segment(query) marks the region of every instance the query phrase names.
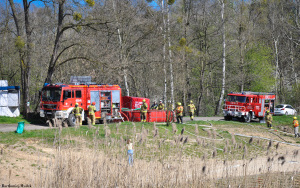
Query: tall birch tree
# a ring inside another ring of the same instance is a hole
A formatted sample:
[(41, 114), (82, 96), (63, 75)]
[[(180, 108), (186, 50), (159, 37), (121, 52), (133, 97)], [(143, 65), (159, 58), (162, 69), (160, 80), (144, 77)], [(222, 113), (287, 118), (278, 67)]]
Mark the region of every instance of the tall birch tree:
[(225, 0), (219, 0), (219, 1), (221, 8), (221, 12), (222, 30), (222, 47), (223, 51), (222, 56), (222, 84), (220, 97), (218, 103), (216, 107), (215, 115), (218, 115), (223, 101), (225, 90), (226, 72), (226, 44), (225, 31), (226, 33), (225, 26)]

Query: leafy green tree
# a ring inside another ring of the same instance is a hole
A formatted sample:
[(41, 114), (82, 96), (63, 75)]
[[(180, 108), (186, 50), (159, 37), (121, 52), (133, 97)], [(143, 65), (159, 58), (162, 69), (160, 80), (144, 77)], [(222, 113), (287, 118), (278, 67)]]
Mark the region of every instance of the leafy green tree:
[(268, 47), (263, 45), (256, 45), (250, 50), (246, 53), (246, 62), (248, 62), (247, 70), (248, 74), (249, 81), (248, 84), (248, 89), (252, 91), (263, 92), (267, 92), (274, 91), (275, 84), (274, 73), (275, 68), (273, 64), (272, 63), (273, 58), (271, 54), (272, 50)]

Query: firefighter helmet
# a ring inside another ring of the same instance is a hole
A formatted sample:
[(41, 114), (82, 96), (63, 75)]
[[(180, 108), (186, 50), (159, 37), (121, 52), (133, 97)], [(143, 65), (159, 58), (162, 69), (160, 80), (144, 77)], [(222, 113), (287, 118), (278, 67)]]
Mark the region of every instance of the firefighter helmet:
[(178, 105), (181, 106), (181, 102), (178, 102)]
[(95, 105), (97, 103), (93, 102), (92, 101), (92, 105)]
[(268, 110), (265, 112), (268, 114), (271, 112)]
[(162, 102), (162, 100), (159, 100), (159, 102)]
[(295, 116), (292, 118), (295, 120), (298, 118)]
[(76, 108), (79, 104), (77, 103), (75, 103)]
[(144, 100), (143, 98), (142, 102), (146, 102), (145, 98)]
[(190, 102), (191, 103), (193, 103), (192, 99)]

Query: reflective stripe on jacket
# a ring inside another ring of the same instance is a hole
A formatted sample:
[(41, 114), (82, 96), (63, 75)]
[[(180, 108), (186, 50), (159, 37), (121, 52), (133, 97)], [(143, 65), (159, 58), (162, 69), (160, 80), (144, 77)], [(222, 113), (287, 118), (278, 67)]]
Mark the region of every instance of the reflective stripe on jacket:
[(79, 107), (75, 107), (72, 111), (72, 113), (75, 113), (75, 115), (81, 115), (81, 114), (83, 110), (83, 108)]
[(293, 123), (294, 127), (298, 127), (299, 125), (299, 124), (298, 120), (294, 120)]
[(164, 110), (164, 104), (160, 103), (158, 106), (158, 110)]
[(177, 116), (182, 116), (183, 114), (183, 106), (179, 106), (176, 108), (176, 112)]
[(94, 115), (96, 110), (96, 107), (93, 105), (89, 105), (88, 108), (89, 115)]
[(189, 107), (189, 112), (194, 112), (196, 109), (194, 104), (190, 104), (188, 105)]
[(267, 124), (268, 123), (272, 123), (273, 119), (271, 114), (268, 114), (266, 117)]
[(146, 105), (148, 104), (144, 102), (141, 106), (141, 112), (147, 112), (148, 105)]

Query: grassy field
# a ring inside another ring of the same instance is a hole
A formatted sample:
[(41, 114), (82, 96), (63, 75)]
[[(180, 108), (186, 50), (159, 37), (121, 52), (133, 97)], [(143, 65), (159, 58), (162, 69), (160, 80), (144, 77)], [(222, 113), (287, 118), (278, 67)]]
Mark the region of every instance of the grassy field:
[[(286, 141), (291, 144), (297, 144), (298, 140), (286, 133), (275, 132), (270, 133), (266, 126), (257, 122), (243, 123), (236, 121), (195, 121), (184, 124), (173, 124), (169, 126), (165, 124), (127, 122), (97, 125), (90, 130), (87, 125), (79, 128), (56, 128), (44, 130), (26, 131), (22, 134), (17, 134), (13, 132), (4, 133), (0, 132), (0, 145), (1, 149), (0, 162), (2, 168), (11, 169), (15, 177), (3, 175), (2, 182), (6, 179), (17, 182), (21, 179), (37, 187), (151, 187), (262, 187), (297, 187), (300, 180), (299, 171), (298, 147), (278, 143), (274, 140)], [(130, 137), (134, 143), (134, 155), (135, 161), (132, 167), (127, 165), (126, 142)], [(274, 123), (275, 129), (292, 125), (292, 116), (274, 116)], [(254, 137), (248, 137), (236, 136), (239, 132), (250, 136), (265, 137), (270, 140), (261, 139)], [(15, 156), (23, 156), (23, 160), (13, 157)], [(16, 165), (16, 161), (22, 160), (22, 164)], [(26, 170), (23, 175), (19, 174)]]
[(27, 120), (22, 117), (12, 117), (0, 116), (0, 124), (17, 124), (19, 122), (24, 121), (25, 123), (29, 123)]
[(40, 124), (45, 122), (40, 118), (38, 114), (29, 113), (28, 118), (24, 118), (23, 116), (15, 117), (0, 116), (0, 124), (18, 124), (16, 123), (21, 122), (24, 121), (27, 125), (28, 123), (33, 124)]

